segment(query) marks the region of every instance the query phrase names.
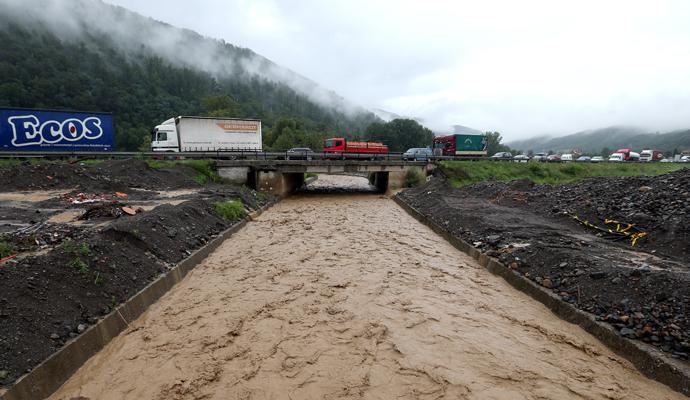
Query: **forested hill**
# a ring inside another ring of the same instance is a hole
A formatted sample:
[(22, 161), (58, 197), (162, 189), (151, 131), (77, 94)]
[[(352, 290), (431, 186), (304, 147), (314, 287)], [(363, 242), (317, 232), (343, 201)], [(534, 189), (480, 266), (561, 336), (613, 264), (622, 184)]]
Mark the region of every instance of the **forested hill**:
[(164, 120), (176, 115), (206, 115), (261, 118), (267, 129), (283, 117), (298, 118), (305, 129), (348, 136), (359, 135), (372, 122), (380, 121), (374, 114), (349, 104), (337, 95), (251, 51), (146, 18), (130, 11), (95, 0), (33, 0), (22, 6), (19, 2), (0, 0), (0, 106), (88, 110), (112, 112), (114, 116), (118, 150), (135, 150), (146, 144), (151, 128)]
[(637, 150), (648, 149), (656, 149), (671, 153), (677, 153), (683, 150), (690, 149), (690, 130), (682, 130), (665, 133), (646, 133), (638, 128), (618, 126), (580, 132), (562, 137), (539, 137), (506, 143), (512, 148), (524, 151), (532, 150), (536, 152), (553, 150), (557, 152), (562, 151), (569, 151), (573, 149), (580, 149), (586, 153), (596, 154), (605, 149), (612, 151), (621, 148), (632, 148)]

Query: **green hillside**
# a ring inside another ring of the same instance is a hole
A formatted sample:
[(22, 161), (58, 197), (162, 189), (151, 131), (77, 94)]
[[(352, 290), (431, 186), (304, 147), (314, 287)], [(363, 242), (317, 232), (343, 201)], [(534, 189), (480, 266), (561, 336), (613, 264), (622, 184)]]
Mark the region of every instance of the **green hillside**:
[(569, 151), (573, 149), (581, 149), (586, 153), (598, 154), (602, 149), (607, 148), (612, 151), (621, 148), (632, 148), (637, 150), (648, 149), (654, 149), (672, 153), (690, 149), (690, 130), (684, 130), (665, 133), (646, 133), (640, 129), (628, 127), (609, 127), (590, 131), (586, 131), (560, 137), (539, 137), (507, 143), (510, 147), (527, 152), (531, 149), (535, 152), (552, 150), (556, 152), (563, 151)]
[[(0, 10), (0, 106), (86, 110), (113, 112), (118, 150), (135, 150), (145, 145), (151, 128), (164, 120), (177, 115), (207, 115), (261, 118), (268, 132), (280, 118), (295, 118), (304, 130), (348, 136), (359, 136), (371, 122), (379, 121), (372, 113), (350, 105), (333, 93), (325, 90), (307, 79), (279, 66), (247, 49), (204, 37), (190, 31), (175, 28), (114, 6), (92, 0), (64, 0), (61, 12), (72, 13), (72, 20), (57, 28), (40, 13), (40, 3)], [(100, 18), (93, 22), (94, 13)]]

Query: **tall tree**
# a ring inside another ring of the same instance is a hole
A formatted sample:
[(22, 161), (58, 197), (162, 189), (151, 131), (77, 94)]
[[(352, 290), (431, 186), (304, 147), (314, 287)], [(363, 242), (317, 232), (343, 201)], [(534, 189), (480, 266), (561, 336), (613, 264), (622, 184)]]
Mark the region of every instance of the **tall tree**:
[(498, 152), (508, 152), (512, 151), (510, 147), (502, 143), (502, 135), (498, 132), (486, 132), (487, 142), (487, 151), (488, 155), (492, 155)]
[(380, 141), (387, 145), (392, 152), (403, 152), (410, 148), (419, 147), (431, 147), (433, 139), (433, 132), (429, 129), (421, 125), (416, 121), (409, 119), (395, 119), (387, 123), (374, 123), (368, 126), (365, 132), (365, 137), (369, 140)]

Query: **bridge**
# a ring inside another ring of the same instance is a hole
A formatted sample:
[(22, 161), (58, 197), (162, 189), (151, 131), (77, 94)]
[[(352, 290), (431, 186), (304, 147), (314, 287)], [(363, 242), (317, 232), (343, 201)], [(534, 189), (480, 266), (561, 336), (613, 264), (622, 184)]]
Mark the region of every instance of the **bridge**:
[(249, 159), (227, 160), (217, 160), (216, 165), (219, 175), (230, 182), (238, 184), (245, 184), (255, 189), (280, 195), (285, 195), (304, 185), (305, 173), (325, 173), (332, 174), (355, 173), (366, 173), (370, 175), (373, 184), (382, 192), (386, 192), (404, 187), (406, 173), (411, 170), (415, 170), (420, 173), (425, 173), (430, 163), (426, 161), (409, 161), (398, 159), (364, 160), (366, 159), (349, 159), (329, 160), (321, 159), (299, 160), (261, 160)]
[[(220, 176), (235, 184), (244, 184), (255, 189), (280, 195), (287, 194), (304, 185), (304, 173), (366, 173), (370, 175), (373, 184), (383, 193), (400, 188), (404, 185), (405, 177), (409, 170), (414, 170), (423, 173), (431, 168), (430, 164), (443, 159), (452, 159), (456, 157), (440, 156), (430, 156), (424, 161), (406, 160), (401, 153), (377, 154), (344, 154), (322, 153), (298, 154), (287, 152), (239, 151), (200, 151), (176, 153), (140, 152), (77, 152), (69, 151), (27, 152), (0, 152), (0, 158), (39, 159), (108, 159), (121, 158), (209, 159), (214, 160)], [(462, 159), (481, 159), (480, 157), (466, 158)]]

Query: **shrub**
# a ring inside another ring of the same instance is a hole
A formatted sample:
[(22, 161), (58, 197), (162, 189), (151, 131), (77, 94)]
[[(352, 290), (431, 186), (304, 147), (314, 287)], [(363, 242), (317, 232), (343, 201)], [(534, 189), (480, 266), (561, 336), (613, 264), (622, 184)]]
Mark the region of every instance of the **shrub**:
[(88, 264), (79, 258), (77, 257), (72, 260), (69, 264), (69, 266), (77, 270), (81, 273), (84, 274), (88, 274), (89, 270), (89, 268)]
[(405, 187), (415, 187), (419, 185), (424, 182), (424, 177), (422, 172), (415, 168), (411, 168), (406, 171), (405, 178)]
[(8, 257), (8, 256), (12, 255), (14, 251), (14, 247), (10, 244), (4, 241), (0, 241), (0, 258)]
[(215, 210), (220, 216), (229, 221), (236, 221), (242, 219), (246, 216), (246, 211), (241, 201), (237, 200), (230, 200), (228, 201), (215, 203), (214, 206)]

